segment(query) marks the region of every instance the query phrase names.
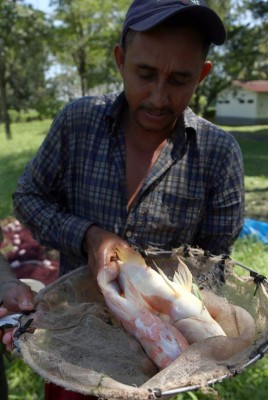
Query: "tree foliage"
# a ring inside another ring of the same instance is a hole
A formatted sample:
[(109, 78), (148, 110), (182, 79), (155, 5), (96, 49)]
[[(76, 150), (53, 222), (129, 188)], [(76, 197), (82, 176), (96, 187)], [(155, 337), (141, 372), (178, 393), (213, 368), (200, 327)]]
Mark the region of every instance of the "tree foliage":
[(253, 14), (253, 15), (255, 18), (268, 19), (268, 4), (267, 0), (265, 1), (248, 0), (247, 5), (249, 9)]
[(34, 105), (36, 109), (37, 100), (40, 88), (44, 89), (46, 84), (45, 79), (45, 70), (47, 63), (47, 50), (45, 42), (49, 32), (45, 18), (43, 13), (23, 4), (17, 0), (9, 1), (0, 1), (0, 28), (1, 32), (0, 41), (0, 101), (1, 117), (5, 124), (7, 138), (11, 138), (10, 122), (8, 110), (12, 108), (19, 112), (24, 109), (28, 109)]
[[(213, 69), (210, 75), (206, 79), (205, 83), (200, 85), (194, 97), (193, 105), (196, 112), (200, 113), (201, 111), (206, 114), (208, 108), (215, 103), (218, 94), (224, 89), (231, 85), (233, 80), (249, 80), (268, 79), (267, 58), (267, 25), (265, 21), (260, 21), (256, 25), (254, 18), (254, 13), (261, 12), (260, 3), (267, 3), (265, 2), (258, 2), (260, 7), (252, 7), (257, 5), (255, 1), (247, 1), (227, 0), (215, 2), (216, 1), (206, 1), (221, 17), (225, 24), (227, 35), (226, 43), (222, 46), (212, 47), (210, 57), (213, 63)], [(202, 109), (201, 103), (205, 97), (205, 105)], [(253, 14), (248, 14), (254, 12)]]
[[(48, 16), (26, 4), (26, 0), (0, 0), (0, 103), (1, 119), (5, 124), (7, 136), (11, 136), (8, 110), (14, 109), (18, 112), (34, 107), (40, 114), (52, 116), (57, 112), (62, 101), (68, 101), (80, 96), (102, 90), (110, 90), (119, 87), (121, 81), (113, 60), (113, 48), (120, 38), (120, 33), (124, 17), (131, 0), (51, 0), (52, 13)], [(229, 86), (233, 80), (268, 79), (267, 39), (268, 21), (268, 1), (244, 0), (207, 0), (208, 4), (220, 15), (226, 26), (227, 40), (224, 45), (212, 47), (209, 55), (214, 65), (212, 72), (198, 88), (193, 100), (193, 106), (196, 112), (201, 113), (214, 103), (219, 92)], [(52, 76), (48, 72), (51, 62), (60, 67), (60, 74), (54, 67)]]
[(118, 78), (115, 72), (115, 68), (113, 62), (113, 49), (114, 45), (119, 39), (121, 26), (127, 7), (131, 1), (117, 0), (116, 2), (112, 0), (63, 0), (61, 1), (51, 1), (51, 4), (55, 6), (54, 27), (54, 42), (53, 46), (54, 54), (60, 64), (74, 65), (80, 79), (81, 95), (85, 95), (93, 87), (106, 83), (116, 82)]

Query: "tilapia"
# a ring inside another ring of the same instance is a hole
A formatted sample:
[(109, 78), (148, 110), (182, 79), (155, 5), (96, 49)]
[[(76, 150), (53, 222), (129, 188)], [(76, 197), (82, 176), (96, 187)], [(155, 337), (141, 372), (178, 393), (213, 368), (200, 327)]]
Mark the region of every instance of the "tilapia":
[(256, 325), (251, 315), (242, 308), (228, 303), (227, 299), (218, 296), (212, 292), (205, 290), (201, 292), (194, 290), (192, 275), (187, 266), (178, 258), (178, 266), (172, 281), (167, 277), (162, 270), (156, 267), (156, 270), (146, 265), (145, 261), (139, 253), (128, 247), (119, 247), (116, 251), (118, 257), (116, 274), (110, 274), (108, 269), (103, 268), (99, 273), (98, 280), (108, 306), (113, 313), (122, 323), (125, 329), (139, 341), (148, 355), (161, 369), (167, 366), (192, 344), (207, 338), (206, 344), (216, 359), (221, 360), (228, 358), (250, 345), (256, 336)]
[(180, 261), (179, 266), (174, 275), (173, 281), (168, 278), (161, 269), (155, 270), (147, 265), (142, 256), (137, 252), (130, 248), (124, 247), (119, 247), (116, 252), (119, 260), (119, 286), (124, 287), (129, 280), (136, 290), (142, 298), (159, 316), (163, 320), (167, 321), (172, 325), (178, 329), (180, 333), (184, 336), (189, 344), (214, 336), (227, 336), (222, 328), (211, 316), (201, 299), (192, 292), (193, 281), (192, 280), (192, 275), (185, 263)]
[(168, 322), (162, 321), (146, 302), (145, 302), (130, 280), (124, 280), (124, 283), (121, 287), (115, 280), (110, 280), (104, 267), (99, 273), (97, 279), (107, 305), (109, 309), (118, 319), (122, 324), (126, 331), (135, 337), (140, 343), (151, 360), (161, 369), (165, 368), (181, 354), (189, 345), (187, 341), (179, 331)]

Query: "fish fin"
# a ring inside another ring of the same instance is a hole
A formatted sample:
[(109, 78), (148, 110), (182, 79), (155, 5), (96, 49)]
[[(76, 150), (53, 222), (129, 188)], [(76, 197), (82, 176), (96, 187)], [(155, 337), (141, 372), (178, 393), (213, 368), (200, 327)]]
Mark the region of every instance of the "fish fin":
[(116, 249), (116, 254), (119, 260), (125, 263), (137, 264), (143, 266), (143, 267), (147, 267), (144, 259), (138, 252), (129, 247), (118, 246)]
[(164, 270), (162, 270), (155, 264), (156, 269), (157, 267), (158, 272), (161, 276), (165, 282), (173, 292), (177, 295), (179, 294), (177, 289), (174, 285), (174, 282), (171, 281), (163, 271)]
[(186, 264), (184, 263), (180, 260), (180, 263), (178, 268), (176, 272), (175, 270), (174, 279), (173, 277), (174, 282), (181, 286), (185, 288), (190, 292), (191, 292), (192, 288), (192, 275)]

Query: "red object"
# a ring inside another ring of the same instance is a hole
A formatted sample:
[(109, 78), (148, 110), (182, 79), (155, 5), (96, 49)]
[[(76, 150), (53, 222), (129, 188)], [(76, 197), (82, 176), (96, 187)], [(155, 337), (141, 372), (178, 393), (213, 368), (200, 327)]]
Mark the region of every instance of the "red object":
[(57, 279), (59, 275), (59, 256), (58, 252), (40, 245), (33, 237), (30, 231), (22, 225), (15, 219), (6, 221), (6, 223), (2, 222), (3, 241), (2, 245), (0, 242), (0, 249), (9, 263), (13, 271), (18, 279), (27, 278), (36, 279), (47, 285), (51, 283)]
[(232, 83), (236, 86), (244, 88), (250, 91), (256, 92), (259, 93), (267, 93), (268, 91), (268, 80), (260, 80), (248, 81), (244, 82), (242, 81), (236, 80)]
[(70, 391), (67, 390), (52, 383), (46, 383), (45, 388), (45, 400), (97, 400), (98, 398), (94, 396), (88, 395), (84, 395)]
[[(3, 235), (3, 244), (0, 243), (0, 250), (5, 250), (4, 254), (15, 274), (18, 279), (25, 278), (30, 278), (39, 280), (47, 285), (56, 280), (59, 274), (59, 257), (58, 252), (51, 252), (47, 249), (39, 244), (32, 236), (31, 232), (16, 220), (11, 220), (2, 225)], [(97, 397), (89, 395), (84, 395), (71, 391), (66, 390), (63, 388), (52, 383), (45, 383), (45, 400), (97, 400)], [(1, 385), (0, 395), (2, 395), (2, 387)]]

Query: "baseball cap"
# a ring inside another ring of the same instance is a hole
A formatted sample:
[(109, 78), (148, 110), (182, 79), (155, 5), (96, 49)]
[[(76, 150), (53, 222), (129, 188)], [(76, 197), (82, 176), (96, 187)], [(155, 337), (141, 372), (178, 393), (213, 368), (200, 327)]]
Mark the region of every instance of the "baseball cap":
[(215, 11), (208, 7), (204, 0), (134, 0), (129, 9), (126, 15), (125, 21), (123, 25), (121, 36), (121, 41), (123, 42), (126, 32), (130, 29), (141, 32), (149, 30), (163, 22), (167, 19), (173, 16), (178, 15), (181, 19), (186, 18), (195, 24), (199, 24), (207, 38), (210, 42), (219, 45), (223, 44), (226, 38), (226, 32), (222, 21)]

